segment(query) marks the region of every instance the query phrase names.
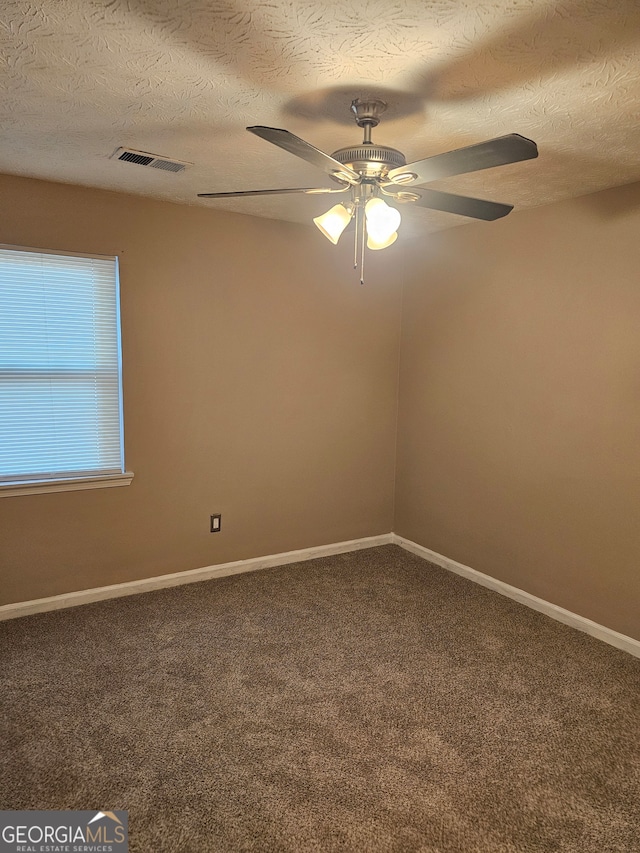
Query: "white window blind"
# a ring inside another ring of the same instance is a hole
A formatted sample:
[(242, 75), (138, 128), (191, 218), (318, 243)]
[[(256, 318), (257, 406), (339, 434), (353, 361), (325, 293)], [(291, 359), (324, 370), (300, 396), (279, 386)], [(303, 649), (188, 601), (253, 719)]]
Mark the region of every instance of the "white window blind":
[(106, 476), (124, 473), (121, 385), (118, 272), (117, 258), (76, 256), (6, 247), (0, 249), (0, 484)]

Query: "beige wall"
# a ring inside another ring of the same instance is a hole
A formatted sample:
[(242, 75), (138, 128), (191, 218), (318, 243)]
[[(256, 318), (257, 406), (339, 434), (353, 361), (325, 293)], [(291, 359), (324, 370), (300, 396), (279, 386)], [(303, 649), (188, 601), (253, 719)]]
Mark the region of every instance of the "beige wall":
[[(0, 498), (0, 604), (387, 532), (392, 528), (400, 290), (397, 271), (399, 252), (370, 264), (367, 285), (360, 287), (353, 273), (349, 246), (333, 248), (312, 228), (92, 190), (4, 176), (0, 181), (0, 243), (120, 256), (126, 453), (127, 467), (136, 473), (131, 487)], [(209, 515), (221, 511), (223, 532), (209, 534)]]
[(423, 243), (404, 289), (395, 531), (438, 552), (628, 635), (640, 638), (640, 188), (639, 184), (513, 215), (499, 222), (454, 229)]
[[(349, 246), (331, 247), (311, 228), (19, 178), (0, 177), (0, 243), (121, 256), (125, 416), (127, 466), (137, 474), (131, 487), (0, 499), (0, 604), (396, 530), (414, 541), (621, 632), (640, 638), (640, 277), (640, 184), (510, 216), (500, 222), (457, 228), (404, 249), (376, 255), (363, 289), (352, 274)], [(395, 524), (392, 520), (400, 298), (404, 285)], [(223, 512), (223, 533), (208, 533), (209, 514)], [(406, 274), (398, 264), (408, 256), (414, 259)]]

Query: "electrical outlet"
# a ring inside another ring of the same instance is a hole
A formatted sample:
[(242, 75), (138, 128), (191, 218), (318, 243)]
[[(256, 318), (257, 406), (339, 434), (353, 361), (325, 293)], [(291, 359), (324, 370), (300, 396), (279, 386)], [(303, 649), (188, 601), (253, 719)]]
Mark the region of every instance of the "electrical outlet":
[(215, 533), (220, 532), (221, 528), (221, 514), (214, 514), (210, 516), (210, 532)]

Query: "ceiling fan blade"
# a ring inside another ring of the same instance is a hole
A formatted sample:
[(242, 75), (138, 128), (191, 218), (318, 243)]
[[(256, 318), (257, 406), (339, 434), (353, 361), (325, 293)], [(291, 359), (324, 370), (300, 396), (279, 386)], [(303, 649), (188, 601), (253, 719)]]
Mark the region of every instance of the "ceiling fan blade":
[(196, 197), (203, 198), (226, 198), (248, 196), (254, 196), (297, 193), (308, 194), (339, 194), (348, 191), (350, 186), (346, 185), (338, 189), (327, 188), (323, 187), (315, 188), (286, 188), (228, 192), (206, 193), (199, 193)]
[(493, 221), (507, 215), (513, 209), (513, 205), (504, 204), (485, 200), (451, 194), (433, 190), (426, 189), (420, 191), (421, 199), (414, 201), (416, 205), (428, 208), (452, 213), (487, 221)]
[[(396, 168), (390, 171), (387, 176), (390, 181), (405, 184), (422, 184), (444, 178), (534, 158), (538, 156), (536, 143), (517, 134), (511, 134), (467, 147), (437, 155)], [(415, 178), (397, 181), (398, 176), (413, 174)]]
[(359, 174), (348, 166), (343, 164), (295, 135), (286, 130), (261, 126), (253, 126), (245, 128), (250, 132), (305, 160), (333, 177), (351, 184), (358, 184), (361, 179)]

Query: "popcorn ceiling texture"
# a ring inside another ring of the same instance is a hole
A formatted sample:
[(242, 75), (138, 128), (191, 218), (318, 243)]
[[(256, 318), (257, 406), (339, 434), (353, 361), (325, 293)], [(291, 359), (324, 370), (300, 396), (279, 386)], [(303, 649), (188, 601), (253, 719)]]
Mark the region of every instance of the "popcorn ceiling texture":
[[(306, 222), (327, 200), (291, 196), (210, 202), (196, 200), (196, 192), (328, 184), (325, 174), (244, 131), (250, 123), (285, 127), (327, 152), (362, 140), (348, 110), (352, 98), (364, 95), (382, 96), (390, 106), (373, 140), (402, 149), (409, 161), (515, 131), (536, 140), (540, 159), (439, 182), (432, 186), (529, 207), (640, 180), (637, 134), (640, 98), (640, 3), (636, 0), (406, 0), (354, 0), (343, 2), (215, 0), (4, 0), (0, 12), (0, 48), (4, 94), (0, 108), (0, 171), (139, 194), (273, 218)], [(108, 159), (121, 144), (195, 164), (179, 176)], [(412, 209), (412, 219), (428, 231), (469, 221), (462, 217)]]

